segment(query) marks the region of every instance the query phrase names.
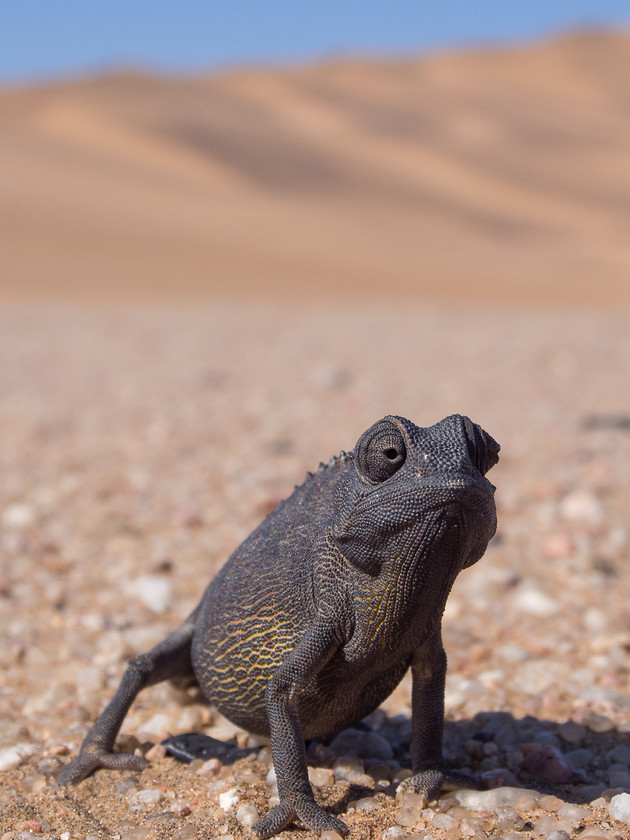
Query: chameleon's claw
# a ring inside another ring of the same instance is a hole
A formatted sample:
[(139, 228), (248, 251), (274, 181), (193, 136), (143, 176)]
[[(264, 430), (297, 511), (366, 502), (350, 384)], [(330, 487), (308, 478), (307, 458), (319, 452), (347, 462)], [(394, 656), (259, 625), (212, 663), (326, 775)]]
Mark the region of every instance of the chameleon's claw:
[(77, 784), (97, 769), (102, 768), (120, 770), (133, 770), (140, 771), (148, 767), (148, 762), (140, 756), (123, 753), (108, 753), (104, 751), (83, 751), (63, 769), (58, 778), (59, 784), (67, 786)]
[(332, 830), (343, 836), (347, 835), (349, 830), (345, 823), (329, 814), (312, 799), (304, 796), (290, 798), (281, 803), (271, 811), (258, 823), (252, 828), (260, 840), (265, 840), (280, 832), (297, 818), (309, 829), (319, 834), (327, 830)]

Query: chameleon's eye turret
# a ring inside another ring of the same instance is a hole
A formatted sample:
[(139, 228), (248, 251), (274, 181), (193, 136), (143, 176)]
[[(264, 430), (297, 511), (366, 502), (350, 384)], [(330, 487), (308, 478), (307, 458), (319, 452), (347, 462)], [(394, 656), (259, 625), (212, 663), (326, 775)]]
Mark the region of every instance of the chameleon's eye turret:
[(476, 468), (484, 475), (498, 462), (500, 447), (498, 443), (486, 432), (478, 425), (474, 423), (468, 418), (463, 418), (467, 441), (468, 451), (472, 461)]
[(355, 453), (357, 469), (362, 478), (373, 484), (381, 483), (389, 478), (402, 466), (406, 458), (406, 448), (402, 434), (396, 425), (389, 421), (383, 420), (370, 427), (360, 438), (355, 448)]

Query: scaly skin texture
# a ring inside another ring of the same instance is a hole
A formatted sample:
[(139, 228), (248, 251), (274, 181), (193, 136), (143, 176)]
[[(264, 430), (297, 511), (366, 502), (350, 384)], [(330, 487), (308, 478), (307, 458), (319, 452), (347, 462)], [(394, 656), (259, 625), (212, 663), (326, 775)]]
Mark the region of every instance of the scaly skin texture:
[(61, 772), (60, 783), (75, 784), (96, 768), (139, 769), (146, 764), (140, 757), (113, 753), (114, 740), (131, 703), (142, 688), (165, 679), (193, 678), (225, 717), (253, 733), (270, 734), (280, 802), (254, 829), (261, 838), (269, 838), (297, 819), (316, 832), (332, 829), (346, 835), (348, 827), (316, 804), (308, 778), (304, 739), (329, 736), (357, 722), (377, 708), (412, 667), (413, 775), (398, 788), (423, 794), (427, 800), (436, 795), (445, 779), (442, 751), (446, 659), (441, 638), (441, 619), (448, 594), (459, 571), (480, 559), (496, 529), (494, 489), (484, 475), (498, 460), (499, 445), (469, 418), (453, 415), (425, 429), (403, 418), (388, 415), (365, 432), (350, 455), (343, 454), (305, 480), (237, 549), (207, 589), (200, 604), (182, 626), (157, 647), (130, 662), (117, 693), (85, 738), (79, 755)]

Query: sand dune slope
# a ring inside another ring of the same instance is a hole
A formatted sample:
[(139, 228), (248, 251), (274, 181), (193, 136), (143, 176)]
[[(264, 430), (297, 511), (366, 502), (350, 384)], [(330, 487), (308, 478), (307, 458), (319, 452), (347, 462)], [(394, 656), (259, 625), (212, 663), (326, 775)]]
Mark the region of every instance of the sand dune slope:
[(484, 300), (626, 302), (630, 297), (630, 34), (587, 33), (520, 49), (452, 54), (396, 61), (345, 60), (297, 69), (248, 71), (206, 78), (165, 78), (135, 72), (0, 93), (0, 244), (3, 265), (0, 290), (4, 295), (140, 296), (170, 294), (321, 296), (395, 295)]

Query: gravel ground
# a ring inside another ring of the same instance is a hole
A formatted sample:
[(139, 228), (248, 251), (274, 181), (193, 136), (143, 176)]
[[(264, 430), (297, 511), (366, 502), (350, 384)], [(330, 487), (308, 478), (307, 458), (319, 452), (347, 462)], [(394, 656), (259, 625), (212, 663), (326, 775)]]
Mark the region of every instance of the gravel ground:
[[(117, 685), (127, 659), (162, 639), (198, 601), (207, 582), (250, 529), (320, 461), (353, 445), (360, 433), (385, 413), (400, 413), (425, 426), (452, 412), (467, 413), (501, 442), (503, 457), (490, 476), (498, 488), (499, 530), (485, 557), (457, 581), (444, 620), (449, 663), (445, 749), (449, 764), (485, 775), (490, 791), (444, 793), (438, 804), (424, 810), (413, 797), (397, 804), (390, 792), (409, 767), (409, 684), (407, 680), (367, 722), (374, 735), (349, 731), (330, 745), (310, 745), (316, 795), (351, 826), (351, 838), (507, 838), (630, 837), (630, 576), (627, 572), (630, 453), (630, 338), (627, 312), (481, 310), (394, 305), (254, 307), (225, 303), (160, 307), (28, 306), (0, 309), (0, 564), (0, 838), (179, 840), (243, 839), (275, 793), (268, 747), (231, 726), (196, 697), (161, 685), (142, 693), (124, 724), (118, 748), (148, 753), (150, 768), (139, 774), (101, 771), (69, 791), (58, 787), (56, 777)], [(185, 765), (164, 756), (161, 738), (193, 729), (257, 748), (250, 757), (230, 764), (212, 760)], [(307, 839), (314, 835), (296, 828), (282, 837)]]

